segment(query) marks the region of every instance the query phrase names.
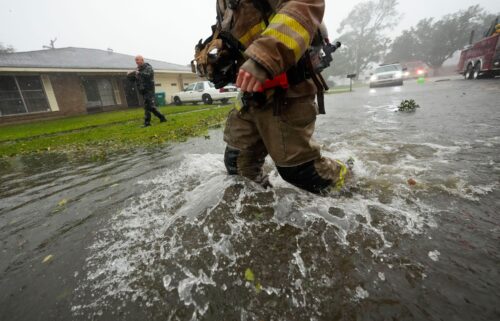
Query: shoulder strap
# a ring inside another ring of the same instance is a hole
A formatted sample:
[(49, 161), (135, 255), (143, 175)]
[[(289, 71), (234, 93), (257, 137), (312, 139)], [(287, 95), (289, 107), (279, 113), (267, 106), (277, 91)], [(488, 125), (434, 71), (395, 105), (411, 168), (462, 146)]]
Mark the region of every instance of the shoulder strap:
[(224, 17), (224, 13), (226, 9), (226, 4), (225, 0), (216, 0), (216, 1), (217, 21), (219, 25), (221, 25)]

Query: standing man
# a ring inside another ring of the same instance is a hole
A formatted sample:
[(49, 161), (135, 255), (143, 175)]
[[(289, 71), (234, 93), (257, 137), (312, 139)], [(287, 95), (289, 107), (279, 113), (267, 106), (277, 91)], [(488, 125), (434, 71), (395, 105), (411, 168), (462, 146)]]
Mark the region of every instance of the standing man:
[(139, 55), (135, 57), (137, 69), (128, 73), (128, 79), (136, 82), (138, 89), (144, 100), (144, 107), (145, 111), (144, 124), (142, 127), (147, 127), (151, 126), (151, 113), (152, 113), (159, 118), (161, 123), (167, 121), (166, 117), (158, 111), (155, 105), (155, 94), (154, 71), (152, 67), (149, 63), (145, 63), (143, 56)]
[[(229, 114), (223, 138), (227, 144), (225, 155), (225, 163), (229, 174), (244, 176), (265, 186), (270, 184), (262, 169), (266, 155), (270, 155), (283, 179), (300, 188), (315, 193), (341, 192), (351, 175), (350, 167), (340, 161), (322, 157), (319, 146), (312, 138), (319, 106), (315, 103), (315, 95), (321, 90), (315, 68), (311, 68), (310, 46), (322, 36), (318, 34), (325, 10), (325, 0), (217, 0), (218, 23), (213, 27), (214, 35), (196, 47), (195, 64), (198, 74), (206, 77), (218, 86), (234, 81), (244, 94), (241, 109), (235, 108)], [(264, 86), (269, 83), (278, 84), (275, 88)], [(282, 85), (283, 79), (287, 79), (286, 86)], [(318, 96), (318, 102), (322, 102), (322, 96)], [(214, 47), (218, 53), (214, 55)]]

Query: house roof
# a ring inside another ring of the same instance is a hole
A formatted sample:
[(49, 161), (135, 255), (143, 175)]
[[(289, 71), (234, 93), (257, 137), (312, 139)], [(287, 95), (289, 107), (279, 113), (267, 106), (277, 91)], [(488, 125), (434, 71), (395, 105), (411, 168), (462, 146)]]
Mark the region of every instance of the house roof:
[[(73, 47), (43, 50), (25, 52), (9, 53), (0, 54), (0, 68), (17, 69), (28, 69), (32, 68), (41, 69), (61, 69), (84, 70), (115, 70), (119, 71), (126, 70), (130, 70), (135, 68), (134, 56), (96, 49), (77, 48)], [(146, 58), (145, 60), (152, 65), (155, 70), (160, 71), (182, 73), (192, 72), (189, 67), (185, 66)]]

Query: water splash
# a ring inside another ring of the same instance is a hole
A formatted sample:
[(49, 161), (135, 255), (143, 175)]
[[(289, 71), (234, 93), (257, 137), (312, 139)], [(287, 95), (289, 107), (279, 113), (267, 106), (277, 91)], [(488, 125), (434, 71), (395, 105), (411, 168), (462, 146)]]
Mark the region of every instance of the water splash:
[[(406, 188), (393, 193), (391, 202), (381, 203), (378, 196), (365, 193), (348, 198), (319, 197), (296, 189), (282, 180), (274, 170), (269, 173), (275, 189), (266, 190), (241, 178), (226, 176), (222, 155), (207, 154), (203, 155), (187, 155), (178, 168), (171, 169), (151, 180), (139, 182), (145, 192), (113, 218), (107, 227), (100, 231), (87, 259), (86, 274), (78, 289), (79, 297), (73, 308), (75, 315), (94, 315), (95, 311), (105, 309), (108, 302), (118, 299), (158, 307), (167, 311), (174, 311), (183, 305), (194, 320), (208, 313), (210, 304), (218, 304), (206, 297), (210, 293), (220, 300), (237, 298), (244, 301), (252, 297), (265, 295), (277, 301), (290, 299), (297, 309), (307, 307), (321, 313), (308, 298), (323, 281), (326, 266), (335, 269), (339, 259), (357, 247), (381, 258), (387, 256), (386, 251), (400, 235), (421, 233), (434, 224), (432, 218), (433, 209), (412, 195), (412, 191)], [(350, 280), (345, 288), (357, 289), (350, 295), (356, 300), (368, 297)], [(255, 271), (255, 283), (245, 282), (242, 273), (247, 267)], [(329, 253), (345, 253), (337, 258), (323, 258), (316, 256), (325, 251)], [(370, 178), (370, 170), (364, 169), (358, 178), (362, 183)], [(358, 169), (364, 168), (363, 162), (357, 162)], [(276, 269), (282, 272), (276, 278)], [(244, 310), (249, 315), (255, 312)], [(316, 274), (322, 270), (322, 277)]]

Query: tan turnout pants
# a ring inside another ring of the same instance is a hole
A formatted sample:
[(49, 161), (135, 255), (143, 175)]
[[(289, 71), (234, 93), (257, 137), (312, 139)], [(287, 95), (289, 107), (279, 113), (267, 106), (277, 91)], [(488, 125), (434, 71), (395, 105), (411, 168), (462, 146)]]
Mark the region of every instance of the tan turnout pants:
[(278, 167), (288, 168), (298, 166), (313, 161), (315, 169), (321, 178), (335, 182), (338, 176), (340, 168), (336, 162), (330, 159), (321, 157), (320, 147), (312, 138), (315, 128), (315, 123), (318, 111), (314, 95), (296, 98), (286, 98), (279, 116), (273, 116), (273, 101), (262, 107), (251, 107), (241, 113), (234, 108), (229, 114), (224, 134), (224, 140), (232, 148), (239, 150), (240, 154), (237, 161), (238, 174), (257, 181), (262, 180), (262, 167), (265, 157), (269, 154)]

